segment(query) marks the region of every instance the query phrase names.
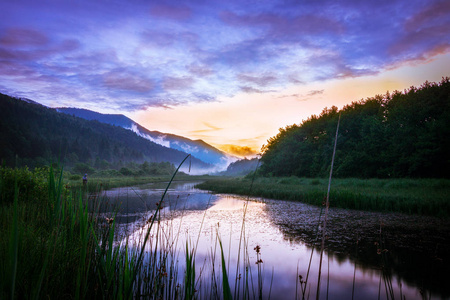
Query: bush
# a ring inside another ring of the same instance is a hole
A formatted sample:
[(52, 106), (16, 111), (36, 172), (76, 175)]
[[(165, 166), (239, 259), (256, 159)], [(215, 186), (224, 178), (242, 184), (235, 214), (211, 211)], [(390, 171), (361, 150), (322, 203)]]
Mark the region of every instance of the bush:
[(121, 174), (126, 176), (130, 176), (134, 174), (133, 171), (128, 168), (124, 167), (122, 167), (119, 171)]
[(70, 175), (69, 178), (71, 180), (81, 180), (82, 176), (81, 178), (81, 175), (73, 174), (75, 175)]
[(19, 201), (41, 200), (47, 196), (47, 180), (48, 168), (35, 168), (32, 172), (26, 167), (12, 169), (7, 167), (0, 167), (0, 203), (12, 203), (14, 198), (15, 183), (16, 179), (19, 193)]

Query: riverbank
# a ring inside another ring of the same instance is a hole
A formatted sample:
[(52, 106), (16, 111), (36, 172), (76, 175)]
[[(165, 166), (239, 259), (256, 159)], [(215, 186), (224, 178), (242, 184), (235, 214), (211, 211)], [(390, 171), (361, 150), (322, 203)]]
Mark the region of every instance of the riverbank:
[[(70, 177), (64, 177), (64, 183), (72, 190), (87, 189), (88, 192), (96, 192), (100, 190), (106, 190), (114, 188), (122, 187), (133, 186), (151, 183), (162, 183), (166, 182), (168, 183), (171, 179), (172, 175), (160, 175), (156, 176), (107, 176), (109, 177), (101, 176), (94, 176), (89, 178), (88, 181), (87, 186), (83, 186), (82, 179), (70, 179)], [(173, 181), (202, 181), (209, 180), (212, 176), (204, 175), (197, 175), (177, 174)]]
[[(444, 179), (365, 179), (347, 178), (345, 179), (333, 179), (331, 184), (330, 203), (331, 207), (371, 211), (390, 212), (399, 212), (408, 214), (434, 216), (446, 218), (450, 217), (450, 180)], [(322, 178), (274, 177), (257, 177), (252, 183), (252, 177), (229, 178), (210, 177), (196, 187), (218, 193), (227, 193), (301, 202), (318, 206), (322, 206), (327, 193), (328, 179)]]
[[(181, 299), (185, 293), (173, 284), (174, 278), (160, 277), (156, 270), (160, 270), (165, 262), (164, 258), (157, 255), (166, 255), (158, 246), (154, 250), (156, 261), (148, 265), (143, 264), (141, 254), (145, 248), (130, 250), (126, 246), (116, 245), (117, 231), (115, 218), (107, 219), (100, 216), (99, 204), (86, 197), (86, 192), (98, 194), (105, 189), (152, 182), (169, 182), (171, 178), (167, 176), (143, 177), (126, 176), (114, 177), (90, 177), (86, 186), (78, 179), (70, 179), (71, 175), (49, 167), (30, 170), (26, 168), (14, 169), (4, 167), (0, 169), (0, 264), (0, 298), (36, 298), (49, 298), (54, 299), (65, 298), (82, 299), (87, 298), (130, 299), (142, 292), (156, 297), (166, 289), (160, 287), (173, 285), (170, 293), (179, 292)], [(138, 274), (145, 274), (157, 279), (144, 282)], [(174, 180), (193, 180), (191, 176), (180, 174)], [(96, 208), (92, 211), (88, 210), (87, 201)], [(149, 224), (157, 224), (157, 218), (153, 217)], [(151, 270), (146, 268), (151, 265)]]
[[(325, 248), (329, 254), (333, 253), (339, 259), (344, 260), (349, 257), (358, 265), (363, 265), (373, 269), (382, 268), (393, 271), (408, 282), (425, 290), (430, 290), (440, 295), (445, 299), (450, 295), (450, 291), (446, 282), (447, 278), (446, 273), (450, 265), (450, 219), (443, 219), (438, 217), (409, 215), (398, 213), (371, 212), (336, 208), (330, 208), (328, 214)], [(294, 202), (274, 200), (264, 200), (270, 221), (277, 225), (286, 240), (296, 243), (304, 243), (320, 251), (322, 231), (319, 225), (323, 220), (324, 210), (320, 207)]]

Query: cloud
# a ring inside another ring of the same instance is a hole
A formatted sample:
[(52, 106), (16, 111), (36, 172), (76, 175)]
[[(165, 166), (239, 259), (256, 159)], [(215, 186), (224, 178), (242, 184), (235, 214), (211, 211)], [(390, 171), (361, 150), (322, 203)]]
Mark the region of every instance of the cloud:
[(237, 76), (240, 81), (243, 81), (249, 83), (253, 83), (263, 87), (269, 85), (277, 80), (277, 78), (275, 76), (269, 75), (258, 76), (245, 74), (238, 74), (238, 76)]
[[(101, 105), (126, 110), (133, 110), (151, 107), (169, 107), (192, 102), (210, 102), (244, 93), (261, 94), (310, 83), (371, 75), (412, 62), (418, 63), (431, 61), (435, 56), (450, 52), (450, 5), (448, 1), (432, 0), (425, 2), (417, 0), (363, 1), (239, 1), (182, 1), (113, 1), (107, 5), (93, 1), (60, 2), (39, 4), (30, 0), (23, 0), (19, 3), (9, 2), (1, 3), (5, 13), (0, 20), (0, 77), (3, 85), (15, 92), (22, 90), (26, 97), (36, 99), (54, 99), (54, 92), (61, 101), (67, 102), (75, 100), (67, 90), (77, 90), (76, 100), (82, 105), (93, 105), (92, 99), (103, 101)], [(298, 100), (319, 95), (297, 95)]]
[(199, 37), (196, 33), (194, 33), (187, 31), (168, 32), (163, 29), (161, 30), (149, 29), (142, 32), (141, 36), (143, 41), (145, 45), (151, 45), (155, 47), (165, 47), (174, 46), (181, 43), (189, 45), (195, 44)]
[(282, 95), (275, 97), (281, 99), (284, 98), (293, 98), (298, 101), (306, 101), (317, 95), (322, 95), (324, 92), (323, 88), (322, 90), (313, 90), (309, 91), (306, 95), (300, 94), (298, 94)]
[(48, 44), (49, 40), (48, 36), (41, 32), (37, 30), (26, 28), (8, 28), (0, 37), (0, 45), (10, 47), (21, 47), (40, 46), (44, 46)]
[(164, 79), (162, 85), (164, 89), (165, 90), (169, 91), (174, 90), (185, 90), (189, 88), (194, 84), (194, 79), (191, 77), (186, 77), (168, 77)]
[(103, 83), (106, 87), (116, 89), (132, 91), (144, 93), (152, 90), (154, 86), (153, 82), (151, 80), (132, 74), (124, 72), (121, 70), (116, 70), (103, 75)]
[(150, 11), (151, 16), (155, 17), (164, 18), (170, 19), (178, 21), (183, 21), (188, 19), (192, 16), (192, 12), (191, 9), (185, 6), (178, 4), (179, 5), (174, 5), (160, 4), (160, 3), (153, 6)]
[(223, 145), (218, 145), (218, 148), (223, 151), (233, 155), (238, 156), (242, 158), (247, 157), (252, 157), (257, 155), (258, 153), (259, 152), (247, 146), (240, 146), (229, 144), (225, 144)]
[(206, 66), (194, 63), (188, 66), (187, 67), (188, 71), (193, 75), (201, 77), (203, 77), (211, 75), (214, 73), (212, 69)]
[(175, 142), (184, 152), (192, 154), (194, 153), (194, 154), (199, 152), (199, 148), (196, 146), (191, 146), (187, 144), (183, 143)]
[(450, 2), (446, 1), (439, 1), (435, 3), (432, 3), (428, 6), (426, 6), (420, 11), (406, 20), (405, 27), (408, 31), (412, 31), (417, 30), (417, 28), (428, 26), (431, 24), (440, 23), (444, 21), (448, 22), (450, 14)]
[[(219, 131), (223, 129), (223, 128), (218, 127), (206, 122), (202, 122), (202, 124), (207, 128), (205, 129), (200, 129), (198, 130), (190, 131), (191, 134), (195, 134), (195, 135), (199, 136), (198, 133), (213, 132)], [(209, 137), (207, 136), (205, 135), (205, 137)]]
[(142, 38), (145, 44), (150, 44), (161, 47), (166, 47), (170, 46), (174, 44), (176, 40), (174, 35), (172, 33), (162, 32), (155, 30), (146, 30), (146, 31), (142, 33)]
[(331, 16), (323, 16), (315, 13), (313, 14), (299, 14), (295, 15), (289, 14), (275, 14), (266, 12), (257, 14), (245, 14), (240, 15), (230, 11), (221, 12), (221, 18), (225, 24), (238, 27), (249, 27), (247, 26), (257, 27), (267, 32), (266, 34), (272, 38), (281, 39), (285, 41), (293, 41), (302, 39), (302, 35), (313, 35), (329, 33), (338, 34), (342, 34), (344, 30), (343, 24), (336, 20)]
[(264, 93), (264, 91), (262, 90), (247, 86), (241, 86), (240, 89), (245, 93)]
[(166, 136), (165, 135), (159, 136), (155, 138), (150, 135), (142, 133), (141, 133), (137, 127), (137, 125), (133, 123), (131, 128), (125, 128), (132, 131), (136, 133), (137, 135), (149, 140), (157, 144), (161, 145), (165, 147), (170, 148), (170, 142), (166, 140), (165, 139)]
[(321, 90), (312, 90), (308, 92), (307, 96), (311, 96), (323, 94), (324, 90), (323, 89)]
[(280, 99), (284, 98), (288, 98), (292, 97), (293, 98), (298, 98), (302, 96), (299, 94), (292, 94), (290, 95), (281, 95), (276, 97)]
[(218, 131), (219, 130), (224, 129), (219, 127), (218, 127), (211, 124), (207, 122), (202, 122), (203, 124), (204, 125), (212, 130)]

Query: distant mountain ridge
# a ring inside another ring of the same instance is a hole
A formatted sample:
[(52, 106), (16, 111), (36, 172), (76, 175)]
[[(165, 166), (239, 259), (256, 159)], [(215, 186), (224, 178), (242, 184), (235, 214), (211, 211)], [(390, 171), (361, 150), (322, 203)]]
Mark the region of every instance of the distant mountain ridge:
[(134, 122), (132, 120), (121, 114), (101, 114), (90, 110), (77, 108), (56, 108), (57, 111), (60, 112), (82, 118), (88, 120), (96, 120), (105, 123), (117, 126), (130, 128)]
[[(0, 158), (3, 163), (10, 166), (25, 165), (30, 167), (46, 165), (56, 162), (63, 162), (65, 166), (70, 168), (80, 163), (85, 163), (102, 169), (111, 168), (119, 168), (130, 163), (157, 162), (169, 162), (177, 166), (186, 156), (185, 152), (161, 146), (119, 126), (114, 126), (94, 120), (88, 120), (57, 112), (55, 109), (41, 105), (29, 100), (24, 100), (6, 95), (0, 93)], [(189, 163), (185, 165), (182, 169), (186, 170), (191, 169), (191, 174), (198, 174), (211, 172), (217, 170), (214, 166), (192, 156)]]
[(221, 169), (226, 169), (229, 163), (238, 159), (227, 154), (201, 140), (195, 140), (172, 134), (164, 133), (157, 131), (151, 131), (142, 126), (131, 119), (121, 114), (104, 114), (85, 109), (75, 108), (57, 108), (56, 111), (89, 120), (96, 120), (100, 122), (109, 124), (125, 128), (131, 130), (140, 136), (165, 147), (185, 152), (190, 154), (206, 163), (212, 164), (217, 166)]

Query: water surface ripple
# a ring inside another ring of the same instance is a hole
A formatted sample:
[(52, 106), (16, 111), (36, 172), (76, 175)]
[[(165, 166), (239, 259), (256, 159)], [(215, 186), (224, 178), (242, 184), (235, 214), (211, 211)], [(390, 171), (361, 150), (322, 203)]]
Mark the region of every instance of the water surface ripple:
[[(236, 269), (240, 240), (245, 242), (250, 267), (256, 279), (257, 270), (255, 246), (260, 246), (265, 298), (270, 294), (270, 299), (296, 299), (296, 289), (300, 290), (299, 274), (304, 280), (309, 276), (304, 298), (314, 299), (317, 286), (321, 229), (320, 225), (321, 208), (295, 202), (250, 198), (249, 202), (246, 197), (219, 194), (215, 195), (192, 188), (197, 183), (175, 182), (164, 200), (161, 225), (169, 228), (164, 229), (177, 239), (181, 258), (184, 254), (185, 240), (197, 246), (196, 260), (202, 267), (204, 273), (217, 250), (217, 235), (221, 239), (227, 259), (227, 266), (230, 282), (234, 285), (235, 278), (242, 272), (242, 268)], [(448, 283), (450, 221), (443, 219), (330, 208), (328, 219), (320, 295), (324, 300), (328, 292), (328, 299), (386, 299), (385, 283), (387, 278), (392, 284), (395, 297), (409, 299), (448, 299), (450, 292)], [(152, 215), (165, 187), (165, 183), (110, 190), (105, 193), (111, 204), (103, 211), (108, 214), (119, 202), (118, 220), (127, 231), (127, 240), (140, 241), (146, 229), (145, 221)], [(308, 268), (312, 252), (311, 268), (308, 276)]]

